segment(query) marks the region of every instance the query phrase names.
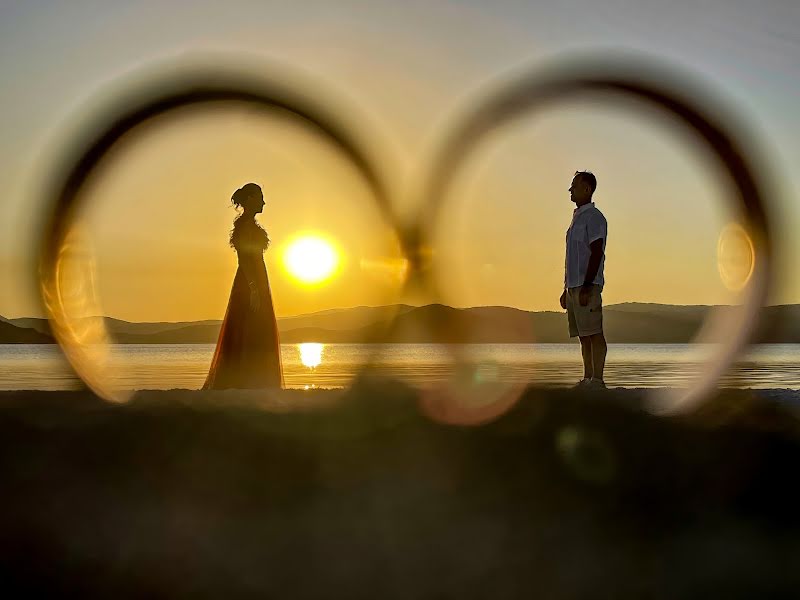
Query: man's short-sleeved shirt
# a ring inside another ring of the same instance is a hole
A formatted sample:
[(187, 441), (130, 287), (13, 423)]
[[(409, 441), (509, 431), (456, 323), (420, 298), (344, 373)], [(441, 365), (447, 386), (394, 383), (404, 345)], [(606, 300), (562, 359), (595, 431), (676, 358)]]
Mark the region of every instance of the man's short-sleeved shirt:
[(603, 239), (603, 254), (597, 274), (592, 283), (604, 286), (604, 273), (605, 251), (607, 236), (607, 222), (602, 213), (595, 207), (594, 203), (588, 203), (574, 210), (572, 221), (567, 231), (566, 238), (565, 279), (565, 287), (570, 288), (583, 286), (591, 253), (590, 244), (599, 239)]

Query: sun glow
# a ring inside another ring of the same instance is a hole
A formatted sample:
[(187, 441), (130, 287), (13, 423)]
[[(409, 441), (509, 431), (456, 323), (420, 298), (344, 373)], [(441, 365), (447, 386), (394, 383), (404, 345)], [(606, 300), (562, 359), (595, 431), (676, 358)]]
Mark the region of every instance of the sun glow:
[(307, 367), (313, 369), (320, 365), (322, 361), (322, 354), (324, 345), (320, 343), (300, 343), (298, 347), (301, 363)]
[(339, 254), (330, 242), (317, 235), (304, 235), (291, 242), (287, 247), (284, 254), (284, 263), (287, 270), (291, 275), (303, 283), (312, 284), (321, 282), (329, 278), (334, 274), (339, 263)]

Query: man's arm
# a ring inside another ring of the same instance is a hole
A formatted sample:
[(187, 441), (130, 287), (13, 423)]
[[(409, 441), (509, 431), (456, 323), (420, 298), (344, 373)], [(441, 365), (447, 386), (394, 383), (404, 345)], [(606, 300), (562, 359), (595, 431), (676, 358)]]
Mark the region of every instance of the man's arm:
[(603, 247), (604, 237), (593, 241), (590, 245), (591, 254), (589, 260), (585, 279), (583, 285), (588, 286), (592, 285), (600, 266), (603, 256)]
[(565, 250), (564, 273), (564, 284), (561, 296), (559, 302), (562, 309), (566, 310), (567, 306), (566, 304), (567, 296), (567, 265), (568, 255), (569, 229), (568, 229), (566, 238), (567, 240), (567, 247)]
[(604, 238), (600, 238), (590, 243), (590, 249), (591, 253), (589, 258), (585, 280), (579, 294), (579, 301), (581, 306), (587, 306), (589, 297), (589, 291), (599, 269), (603, 256), (603, 248)]
[(566, 304), (567, 294), (567, 265), (566, 254), (565, 256), (564, 280), (564, 286), (559, 301), (560, 305), (562, 309), (566, 310), (567, 306)]

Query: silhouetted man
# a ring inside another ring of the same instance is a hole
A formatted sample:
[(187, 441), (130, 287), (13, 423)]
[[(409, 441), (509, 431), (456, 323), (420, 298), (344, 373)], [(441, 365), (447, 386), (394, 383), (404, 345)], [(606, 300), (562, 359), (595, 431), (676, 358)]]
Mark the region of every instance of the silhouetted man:
[(576, 205), (566, 236), (565, 277), (564, 290), (560, 298), (561, 307), (567, 310), (570, 337), (578, 336), (580, 340), (584, 367), (584, 377), (575, 387), (584, 389), (605, 388), (603, 376), (607, 347), (603, 332), (601, 292), (604, 284), (604, 253), (607, 235), (607, 221), (591, 200), (597, 185), (596, 177), (590, 172), (575, 172), (570, 189), (570, 198)]

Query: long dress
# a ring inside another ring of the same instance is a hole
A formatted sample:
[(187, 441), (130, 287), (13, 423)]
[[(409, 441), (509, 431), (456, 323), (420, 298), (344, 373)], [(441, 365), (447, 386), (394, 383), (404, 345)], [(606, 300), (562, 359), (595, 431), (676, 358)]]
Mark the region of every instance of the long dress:
[[(278, 328), (263, 254), (269, 244), (268, 234), (252, 218), (239, 217), (235, 222), (229, 241), (238, 254), (238, 268), (235, 276), (229, 301), (208, 375), (202, 389), (255, 388), (280, 388), (283, 384)], [(251, 283), (255, 284), (260, 302), (258, 309), (254, 311), (251, 307)]]

